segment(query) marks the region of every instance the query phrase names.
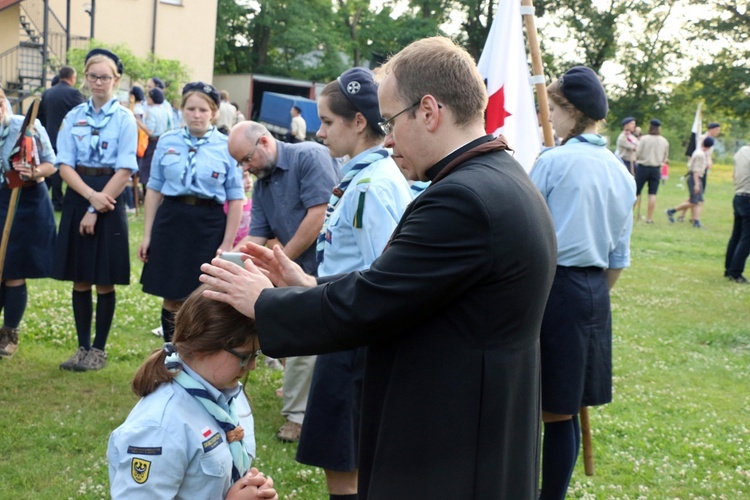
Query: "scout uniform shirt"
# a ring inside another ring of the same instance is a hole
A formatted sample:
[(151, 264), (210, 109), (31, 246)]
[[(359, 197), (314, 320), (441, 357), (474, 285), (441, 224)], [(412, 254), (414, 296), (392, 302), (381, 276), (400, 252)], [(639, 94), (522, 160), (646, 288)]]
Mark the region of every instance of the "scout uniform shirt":
[[(107, 451), (111, 497), (118, 499), (223, 499), (232, 484), (232, 457), (225, 433), (200, 402), (176, 382), (162, 384), (152, 393), (141, 399), (121, 426), (111, 434)], [(253, 415), (240, 385), (235, 390), (219, 391), (184, 364), (184, 371), (203, 386), (221, 404), (234, 397), (238, 417), (245, 434), (243, 443), (251, 461), (256, 453)]]

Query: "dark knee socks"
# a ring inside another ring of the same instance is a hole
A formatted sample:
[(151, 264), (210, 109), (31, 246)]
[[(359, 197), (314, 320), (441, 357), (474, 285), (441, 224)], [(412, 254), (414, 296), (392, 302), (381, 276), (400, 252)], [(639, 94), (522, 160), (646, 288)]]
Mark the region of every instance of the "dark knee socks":
[(79, 347), (83, 347), (87, 350), (91, 349), (90, 341), (91, 333), (92, 313), (93, 309), (92, 302), (92, 294), (91, 290), (83, 291), (77, 291), (73, 290), (72, 295), (72, 299), (74, 318), (78, 340)]
[(101, 350), (105, 349), (106, 343), (113, 319), (116, 303), (116, 295), (114, 290), (110, 293), (104, 294), (97, 294), (96, 321), (96, 333), (93, 347)]
[(354, 493), (356, 494), (341, 495), (329, 494), (329, 500), (357, 500), (357, 498), (358, 494)]
[(161, 315), (161, 322), (163, 333), (163, 337), (165, 342), (171, 342), (173, 336), (174, 330), (174, 318), (175, 314), (171, 312), (164, 308), (162, 308)]
[(4, 326), (11, 328), (18, 328), (26, 308), (27, 302), (27, 287), (25, 283), (21, 285), (12, 287), (3, 285), (4, 291)]
[(544, 423), (544, 434), (542, 464), (542, 487), (539, 500), (563, 500), (565, 496), (576, 462), (580, 443), (578, 418), (576, 414), (572, 420), (548, 423)]

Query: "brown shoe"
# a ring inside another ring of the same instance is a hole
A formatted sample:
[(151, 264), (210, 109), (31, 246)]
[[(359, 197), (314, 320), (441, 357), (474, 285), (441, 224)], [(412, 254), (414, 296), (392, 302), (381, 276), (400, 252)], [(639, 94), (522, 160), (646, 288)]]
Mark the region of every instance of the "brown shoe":
[(71, 368), (75, 371), (92, 371), (99, 370), (105, 367), (107, 363), (107, 356), (104, 351), (96, 348), (93, 348), (88, 351), (83, 359)]
[(0, 334), (2, 339), (0, 342), (0, 357), (5, 357), (10, 358), (17, 350), (19, 340), (18, 335), (18, 328), (1, 327)]
[(66, 361), (59, 365), (59, 368), (63, 370), (73, 370), (75, 366), (81, 362), (85, 358), (88, 351), (83, 347), (79, 347), (75, 353)]
[(287, 420), (284, 425), (280, 428), (276, 435), (277, 439), (283, 442), (295, 442), (299, 441), (300, 437), (302, 424), (295, 423), (289, 420)]

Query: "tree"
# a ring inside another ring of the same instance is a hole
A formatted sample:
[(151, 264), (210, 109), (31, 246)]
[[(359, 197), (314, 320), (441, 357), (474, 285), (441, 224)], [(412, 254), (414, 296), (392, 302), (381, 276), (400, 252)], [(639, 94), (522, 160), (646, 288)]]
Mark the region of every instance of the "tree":
[(214, 71), (218, 73), (241, 73), (250, 71), (251, 64), (249, 35), (250, 31), (251, 17), (254, 11), (248, 6), (239, 4), (234, 0), (218, 0), (214, 62)]

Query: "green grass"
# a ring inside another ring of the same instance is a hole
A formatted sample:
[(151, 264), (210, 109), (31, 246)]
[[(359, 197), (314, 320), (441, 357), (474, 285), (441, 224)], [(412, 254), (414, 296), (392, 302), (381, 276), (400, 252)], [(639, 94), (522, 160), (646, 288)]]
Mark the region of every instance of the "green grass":
[[(675, 172), (683, 172), (684, 165), (672, 166), (672, 179), (660, 188), (654, 225), (636, 222), (632, 242), (632, 267), (623, 273), (612, 295), (614, 322), (614, 403), (591, 410), (596, 471), (594, 477), (585, 477), (580, 459), (568, 492), (571, 498), (750, 498), (750, 288), (723, 279), (724, 252), (731, 229), (733, 192), (730, 166), (716, 166), (710, 175), (702, 230), (693, 229), (688, 223), (669, 225), (663, 211), (687, 198), (686, 187), (679, 187)], [(106, 451), (108, 433), (123, 421), (137, 400), (129, 389), (130, 378), (144, 357), (162, 342), (149, 331), (159, 323), (160, 299), (142, 293), (138, 281), (142, 267), (134, 256), (142, 230), (142, 218), (131, 217), (132, 274), (130, 287), (118, 287), (117, 311), (108, 347), (109, 367), (97, 373), (61, 372), (58, 367), (76, 348), (70, 301), (70, 284), (43, 279), (29, 282), (29, 306), (23, 323), (20, 350), (14, 358), (0, 362), (0, 471), (0, 499), (108, 498)], [(282, 498), (327, 499), (323, 472), (294, 462), (296, 446), (275, 441), (274, 433), (283, 422), (274, 390), (281, 385), (281, 375), (260, 363), (247, 384), (256, 416), (258, 455), (255, 465), (274, 477)]]

